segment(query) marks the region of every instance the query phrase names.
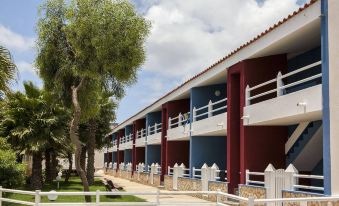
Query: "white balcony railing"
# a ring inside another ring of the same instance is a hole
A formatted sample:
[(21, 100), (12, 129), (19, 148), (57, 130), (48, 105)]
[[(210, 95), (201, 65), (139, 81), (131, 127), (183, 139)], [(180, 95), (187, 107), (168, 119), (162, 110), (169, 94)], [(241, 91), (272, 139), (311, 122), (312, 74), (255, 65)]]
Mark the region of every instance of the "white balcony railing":
[[(257, 99), (257, 98), (269, 95), (276, 94), (277, 97), (284, 95), (284, 90), (302, 84), (322, 77), (322, 73), (321, 72), (317, 74), (298, 80), (288, 84), (284, 85), (284, 79), (285, 79), (292, 76), (311, 69), (316, 67), (317, 66), (321, 65), (321, 61), (317, 61), (319, 62), (316, 62), (301, 68), (285, 74), (283, 76), (280, 71), (276, 78), (270, 80), (257, 85), (252, 87), (247, 86), (245, 92), (245, 97), (246, 101), (245, 102), (246, 106), (250, 105), (252, 100)], [(274, 84), (276, 85), (274, 89), (273, 89), (252, 95), (252, 91), (259, 89), (263, 89), (263, 87), (266, 87)]]
[(208, 104), (202, 107), (198, 108), (193, 107), (193, 122), (214, 116), (216, 112), (219, 112), (225, 110), (226, 113), (227, 105), (227, 98), (225, 98), (218, 101), (214, 102), (213, 102), (210, 100)]
[(146, 129), (140, 129), (142, 130), (138, 130), (137, 133), (137, 139), (144, 138), (146, 137)]
[(162, 123), (156, 123), (152, 126), (149, 126), (148, 129), (148, 134), (146, 135), (152, 135), (158, 133), (162, 131)]
[(113, 140), (113, 147), (116, 146), (117, 146), (117, 140), (115, 140), (117, 139)]
[(179, 113), (179, 115), (173, 118), (169, 117), (169, 121), (168, 119), (169, 125), (169, 129), (171, 129), (177, 127), (182, 126), (186, 124), (190, 118), (190, 112), (188, 112), (183, 114)]

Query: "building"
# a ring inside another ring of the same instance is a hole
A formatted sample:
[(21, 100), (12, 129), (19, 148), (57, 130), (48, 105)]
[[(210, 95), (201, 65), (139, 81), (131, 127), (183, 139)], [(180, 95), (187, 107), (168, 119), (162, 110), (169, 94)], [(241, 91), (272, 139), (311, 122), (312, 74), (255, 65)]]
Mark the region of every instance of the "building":
[[(161, 184), (170, 189), (184, 190), (183, 185), (191, 185), (189, 190), (199, 189), (206, 190), (213, 183), (213, 187), (227, 188), (228, 192), (243, 195), (250, 193), (256, 194), (260, 193), (267, 197), (277, 197), (297, 194), (328, 195), (339, 195), (339, 127), (335, 125), (339, 120), (339, 94), (336, 90), (339, 86), (339, 57), (339, 0), (313, 0), (301, 8), (234, 51), (122, 123), (113, 129), (111, 135), (114, 146), (106, 159), (110, 164), (112, 174), (146, 182), (152, 180), (152, 184)], [(267, 184), (273, 185), (283, 181), (280, 191), (273, 193), (267, 190)], [(152, 164), (159, 164), (151, 177), (147, 176)], [(202, 179), (206, 178), (208, 173), (207, 184)], [(279, 179), (278, 173), (285, 177)]]

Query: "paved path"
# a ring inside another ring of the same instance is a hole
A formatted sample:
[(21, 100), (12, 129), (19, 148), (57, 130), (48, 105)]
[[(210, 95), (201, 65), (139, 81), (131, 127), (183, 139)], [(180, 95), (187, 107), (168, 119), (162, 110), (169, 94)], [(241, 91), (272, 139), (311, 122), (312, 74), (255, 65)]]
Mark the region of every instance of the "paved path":
[[(186, 205), (193, 205), (191, 206), (200, 205), (216, 205), (216, 203), (214, 203), (187, 195), (161, 195), (160, 198), (160, 203), (170, 203), (170, 205), (176, 205), (173, 203), (178, 202), (183, 203), (187, 203)], [(134, 182), (124, 179), (113, 177), (114, 176), (105, 175), (104, 178), (110, 179), (114, 182), (113, 183), (124, 188), (125, 191), (130, 192), (156, 192), (158, 188), (154, 187), (145, 185)], [(157, 198), (153, 195), (136, 195), (136, 196), (146, 200), (146, 201), (151, 202), (155, 202)], [(161, 190), (165, 192), (169, 192), (171, 191), (165, 190)], [(191, 204), (187, 204), (189, 203), (193, 203)]]

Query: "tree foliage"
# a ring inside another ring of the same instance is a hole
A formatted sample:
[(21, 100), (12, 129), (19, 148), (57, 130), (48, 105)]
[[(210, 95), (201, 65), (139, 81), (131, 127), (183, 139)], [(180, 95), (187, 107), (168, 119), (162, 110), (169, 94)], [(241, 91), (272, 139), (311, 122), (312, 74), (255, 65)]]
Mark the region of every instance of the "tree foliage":
[(15, 79), (17, 71), (17, 69), (13, 61), (9, 51), (7, 49), (0, 45), (0, 97), (4, 96), (2, 95), (9, 92), (10, 90), (10, 84), (13, 79)]

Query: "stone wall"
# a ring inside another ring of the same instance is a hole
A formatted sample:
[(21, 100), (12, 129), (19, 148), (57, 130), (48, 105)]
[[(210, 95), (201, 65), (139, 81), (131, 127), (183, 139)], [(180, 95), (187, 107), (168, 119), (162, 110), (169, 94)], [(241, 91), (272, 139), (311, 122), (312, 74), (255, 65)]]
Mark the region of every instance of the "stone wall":
[[(239, 185), (239, 195), (242, 197), (250, 198), (251, 197), (257, 199), (265, 199), (266, 197), (266, 189), (263, 187), (255, 186), (243, 185)], [(240, 206), (244, 206), (248, 204), (246, 203), (240, 203)], [(265, 206), (263, 205), (255, 205), (258, 206)]]
[(171, 190), (169, 191), (173, 190), (173, 181), (172, 176), (165, 175), (164, 178), (164, 186), (165, 190)]
[[(313, 197), (321, 197), (324, 195), (318, 194), (310, 193), (294, 191), (284, 191), (282, 192), (283, 198), (296, 198)], [(327, 206), (327, 203), (323, 202), (324, 203), (316, 202), (309, 202), (308, 201), (307, 206)], [(300, 206), (300, 203), (292, 202), (290, 203), (284, 203), (284, 206)], [(332, 204), (334, 205), (338, 205), (338, 203), (336, 204)]]
[[(228, 186), (226, 182), (209, 181), (208, 188), (209, 191), (216, 191), (220, 190), (222, 192), (228, 193)], [(215, 202), (216, 202), (217, 198), (217, 196), (215, 195), (209, 195), (208, 198), (208, 200)], [(224, 198), (220, 199), (223, 200), (224, 200)]]
[(158, 175), (154, 174), (153, 177), (153, 184), (151, 184), (151, 178), (149, 178), (149, 183), (150, 185), (155, 187), (159, 187), (161, 183), (160, 175)]
[[(178, 180), (177, 185), (178, 183), (178, 187), (177, 187), (179, 191), (200, 191), (202, 190), (201, 181), (200, 179), (192, 179), (183, 177), (179, 177)], [(202, 198), (202, 195), (200, 194), (196, 194), (198, 195), (190, 195), (192, 196), (200, 198)]]
[(128, 171), (121, 171), (121, 173), (120, 177), (125, 179), (129, 179), (129, 181), (132, 177), (132, 172)]

